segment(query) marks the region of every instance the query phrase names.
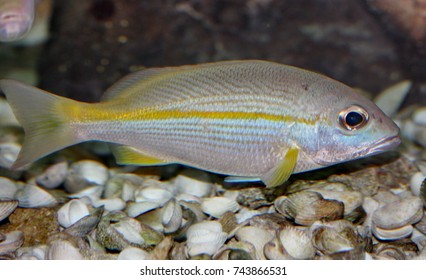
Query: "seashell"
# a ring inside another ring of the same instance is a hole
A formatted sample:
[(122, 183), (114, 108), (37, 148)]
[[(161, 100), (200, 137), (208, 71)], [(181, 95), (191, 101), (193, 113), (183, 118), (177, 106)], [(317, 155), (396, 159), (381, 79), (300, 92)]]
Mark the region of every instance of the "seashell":
[(189, 194), (198, 197), (206, 197), (210, 195), (214, 189), (214, 185), (210, 182), (209, 177), (206, 173), (202, 172), (196, 172), (194, 171), (189, 174), (181, 174), (177, 176), (173, 182), (177, 189), (178, 194)]
[(85, 236), (97, 226), (101, 219), (104, 210), (103, 206), (98, 208), (94, 209), (89, 215), (85, 216), (78, 220), (69, 227), (63, 231), (65, 232), (65, 233), (71, 236), (78, 237), (83, 237)]
[(11, 199), (13, 199), (18, 189), (14, 182), (9, 179), (5, 177), (0, 177), (0, 198)]
[(422, 183), (426, 178), (426, 176), (421, 172), (415, 172), (411, 177), (409, 185), (410, 185), (411, 192), (416, 196), (420, 196), (420, 190)]
[(8, 200), (0, 199), (0, 222), (5, 219), (17, 208), (18, 204), (18, 200)]
[(416, 197), (411, 197), (387, 204), (381, 207), (374, 212), (372, 219), (373, 224), (378, 227), (382, 229), (393, 229), (416, 223), (416, 222), (420, 221), (423, 216), (423, 204), (420, 198)]
[(145, 201), (157, 203), (158, 205), (162, 206), (173, 197), (173, 193), (172, 193), (167, 189), (163, 187), (155, 186), (150, 186), (152, 187), (147, 187), (140, 189), (135, 192), (135, 201), (138, 202), (147, 202)]
[(255, 247), (256, 253), (256, 259), (260, 259), (265, 260), (264, 249), (265, 245), (269, 242), (274, 238), (274, 234), (269, 231), (259, 228), (252, 226), (246, 226), (239, 229), (235, 234), (236, 240), (243, 241), (251, 243)]
[(252, 210), (248, 208), (244, 207), (242, 207), (239, 212), (235, 214), (236, 221), (239, 225), (240, 224), (256, 216), (263, 214), (260, 210)]
[(161, 206), (159, 203), (155, 202), (146, 201), (144, 202), (129, 203), (126, 209), (127, 214), (131, 217), (136, 217), (145, 213), (153, 210), (160, 207)]
[(52, 242), (51, 243), (47, 251), (46, 256), (48, 260), (83, 260), (84, 258), (79, 249), (76, 247), (69, 241), (61, 239), (59, 239)]
[(288, 255), (295, 259), (301, 260), (306, 259), (313, 259), (315, 255), (315, 249), (309, 237), (304, 231), (297, 229), (293, 227), (286, 227), (281, 230), (278, 237), (280, 241)]
[(103, 196), (106, 198), (122, 198), (124, 201), (135, 200), (134, 192), (144, 183), (144, 179), (134, 174), (128, 173), (122, 174), (116, 174), (111, 177), (106, 183), (104, 192)]
[(21, 147), (19, 144), (11, 142), (12, 143), (0, 143), (0, 167), (10, 169), (13, 164), (16, 160), (21, 149)]
[(409, 224), (398, 228), (390, 229), (385, 229), (378, 227), (374, 225), (372, 226), (371, 230), (374, 236), (380, 240), (387, 241), (392, 240), (396, 240), (404, 238), (411, 235), (413, 231), (413, 227)]
[(92, 201), (99, 200), (102, 194), (104, 188), (101, 186), (90, 186), (86, 188), (81, 190), (81, 191), (74, 193), (68, 196), (70, 198), (80, 198), (78, 199), (85, 197), (89, 198), (91, 202)]
[(203, 254), (212, 255), (224, 244), (227, 238), (227, 234), (222, 231), (222, 227), (220, 223), (216, 221), (205, 221), (203, 222), (194, 224), (189, 227), (186, 234), (187, 238), (187, 243), (188, 253), (191, 257)]
[(404, 100), (412, 85), (412, 81), (404, 80), (392, 86), (387, 88), (383, 91), (376, 97), (374, 101), (377, 106), (388, 116), (394, 116)]
[(82, 160), (72, 164), (68, 171), (68, 175), (65, 181), (65, 189), (70, 193), (75, 193), (80, 191), (91, 185), (104, 185), (109, 177), (109, 172), (107, 168), (102, 164), (98, 162), (90, 160)]
[(27, 247), (23, 247), (19, 248), (16, 252), (17, 259), (22, 260), (45, 260), (46, 258), (46, 254), (48, 247), (47, 245), (37, 245), (39, 246)]
[(237, 212), (240, 208), (239, 204), (233, 200), (230, 199), (225, 197), (216, 197), (218, 196), (214, 197), (205, 198), (201, 204), (201, 208), (203, 212), (213, 217), (217, 218), (221, 217), (224, 213), (229, 212)]
[(79, 200), (75, 199), (74, 199), (72, 200), (71, 200), (65, 204), (58, 210), (57, 215), (58, 222), (62, 227), (67, 228), (74, 224), (76, 222), (84, 217), (89, 215), (89, 210), (86, 204), (85, 204)]
[(360, 192), (354, 191), (335, 191), (329, 190), (320, 189), (314, 191), (319, 193), (324, 197), (322, 198), (328, 199), (335, 200), (343, 202), (344, 206), (344, 216), (348, 215), (357, 208), (362, 205), (363, 200), (363, 196)]
[(50, 166), (44, 171), (41, 175), (37, 176), (36, 180), (37, 184), (43, 187), (48, 189), (52, 189), (57, 187), (64, 183), (66, 177), (68, 173), (68, 163), (64, 161), (65, 162), (60, 162)]
[(256, 251), (255, 247), (251, 243), (244, 241), (239, 241), (232, 239), (223, 246), (213, 255), (212, 259), (217, 260), (252, 260), (256, 259)]
[(416, 110), (413, 115), (413, 120), (415, 124), (422, 126), (426, 126), (426, 107), (421, 107)]
[(182, 223), (182, 209), (175, 199), (172, 199), (164, 205), (161, 212), (162, 222), (162, 223), (164, 227), (164, 233), (171, 233), (177, 231), (180, 227)]
[(126, 203), (120, 198), (113, 198), (109, 199), (100, 199), (94, 200), (92, 201), (92, 205), (97, 208), (98, 207), (103, 207), (108, 211), (118, 211), (122, 210), (126, 207)]
[(167, 236), (160, 241), (150, 253), (152, 259), (157, 260), (164, 260), (168, 258), (169, 253), (175, 244), (173, 239), (171, 236)]
[(142, 249), (134, 247), (128, 247), (126, 248), (120, 252), (117, 259), (120, 260), (150, 260), (152, 259), (149, 253)]
[(424, 180), (423, 181), (421, 185), (420, 190), (420, 191), (419, 195), (422, 201), (424, 206), (426, 207), (426, 179)]
[(324, 222), (317, 222), (313, 224), (310, 228), (310, 233), (314, 247), (326, 255), (344, 252), (353, 250), (361, 243), (361, 239), (353, 225), (349, 222), (345, 220), (336, 220), (338, 221)]
[(3, 255), (15, 252), (17, 249), (21, 247), (24, 241), (24, 233), (21, 231), (14, 231), (4, 234), (2, 238), (0, 238), (0, 255)]
[(307, 226), (312, 224), (318, 220), (334, 220), (342, 218), (344, 211), (344, 207), (342, 202), (334, 200), (323, 199), (322, 195), (316, 192), (306, 191), (302, 191), (286, 196), (282, 196), (277, 198), (274, 203), (278, 212), (282, 214), (287, 218), (293, 220), (298, 224)]
[(49, 207), (57, 204), (57, 200), (50, 194), (46, 191), (39, 187), (32, 185), (27, 184), (16, 193), (16, 198), (19, 202), (19, 207), (30, 208)]

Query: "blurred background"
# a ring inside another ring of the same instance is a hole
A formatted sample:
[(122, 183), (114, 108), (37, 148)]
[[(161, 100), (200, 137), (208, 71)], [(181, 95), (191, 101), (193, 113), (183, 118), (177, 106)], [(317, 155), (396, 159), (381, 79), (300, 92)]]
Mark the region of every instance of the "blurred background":
[(265, 59), (293, 65), (322, 73), (354, 87), (363, 89), (373, 96), (385, 88), (405, 79), (413, 81), (413, 85), (403, 105), (418, 104), (426, 105), (426, 0), (202, 0), (84, 0), (36, 0), (36, 18), (32, 32), (23, 39), (13, 42), (0, 43), (0, 76), (18, 79), (58, 94), (85, 101), (96, 102), (105, 90), (122, 76), (145, 67), (180, 65), (232, 59)]

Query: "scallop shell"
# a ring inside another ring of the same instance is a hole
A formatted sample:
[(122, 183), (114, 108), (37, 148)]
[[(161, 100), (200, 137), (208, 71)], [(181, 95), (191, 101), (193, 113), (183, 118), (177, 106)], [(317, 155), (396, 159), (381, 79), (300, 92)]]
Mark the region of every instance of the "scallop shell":
[(270, 231), (259, 228), (252, 226), (246, 226), (239, 229), (235, 234), (236, 240), (243, 241), (251, 243), (255, 247), (256, 253), (256, 259), (262, 259), (262, 260), (266, 259), (264, 253), (264, 246), (274, 238), (274, 234)]
[(354, 191), (341, 191), (321, 190), (316, 190), (314, 191), (319, 193), (324, 197), (322, 198), (340, 201), (344, 204), (344, 216), (348, 215), (360, 206), (362, 205), (363, 201), (363, 196), (360, 192)]
[(100, 199), (101, 196), (104, 188), (101, 186), (90, 186), (83, 189), (80, 191), (72, 194), (67, 197), (72, 198), (81, 198), (86, 197), (90, 199), (90, 201), (94, 201)]
[(37, 245), (39, 246), (27, 247), (23, 247), (19, 248), (16, 252), (17, 259), (22, 260), (45, 260), (46, 258), (46, 254), (48, 247), (47, 245)]
[(64, 183), (66, 177), (68, 173), (68, 163), (64, 161), (65, 162), (60, 162), (50, 166), (40, 175), (36, 177), (36, 183), (45, 188), (52, 189), (57, 187)]
[(48, 260), (83, 260), (84, 258), (79, 249), (76, 247), (69, 241), (61, 239), (59, 239), (52, 242), (51, 243), (47, 251), (46, 256)]
[(0, 222), (9, 216), (17, 207), (19, 202), (17, 201), (19, 200), (8, 200), (0, 199)]
[(142, 249), (134, 247), (128, 247), (126, 248), (120, 252), (117, 259), (120, 260), (150, 260), (152, 259), (149, 253)]
[(92, 205), (95, 207), (102, 207), (102, 206), (108, 211), (118, 211), (122, 210), (126, 207), (126, 203), (120, 198), (112, 198), (108, 199), (102, 199), (94, 200), (92, 201)]
[(274, 203), (277, 210), (287, 218), (294, 220), (296, 224), (309, 226), (318, 220), (334, 220), (342, 218), (344, 211), (343, 203), (339, 201), (324, 199), (320, 193), (309, 191), (302, 191), (286, 196), (282, 196), (277, 198)]
[(0, 238), (0, 255), (2, 255), (15, 252), (17, 249), (21, 247), (24, 241), (24, 233), (21, 231), (14, 231), (4, 234), (3, 238)]
[(88, 216), (85, 216), (78, 220), (69, 227), (68, 228), (64, 230), (64, 232), (71, 236), (78, 237), (83, 237), (85, 236), (97, 226), (101, 219), (102, 215), (104, 212), (104, 207), (94, 209)]
[(171, 233), (177, 231), (180, 227), (182, 223), (182, 209), (175, 199), (171, 199), (170, 201), (165, 204), (161, 211), (162, 223), (164, 228), (164, 232), (167, 233)]
[(36, 186), (27, 184), (21, 189), (16, 193), (16, 198), (19, 202), (19, 207), (30, 208), (48, 207), (57, 204), (57, 200), (49, 193), (41, 188)]
[(172, 193), (167, 189), (163, 187), (157, 186), (149, 186), (151, 187), (146, 187), (136, 191), (135, 194), (135, 201), (138, 202), (152, 202), (156, 203), (161, 206), (163, 205), (173, 197), (173, 193)]
[(413, 231), (413, 229), (412, 225), (406, 225), (398, 228), (390, 229), (383, 229), (373, 225), (372, 229), (371, 230), (374, 236), (380, 240), (386, 241), (395, 240), (401, 239), (411, 235)]
[(104, 192), (103, 196), (106, 198), (122, 198), (124, 201), (135, 200), (134, 192), (144, 183), (144, 179), (139, 176), (129, 173), (125, 173), (123, 174), (116, 174), (111, 177), (106, 183)]
[(201, 204), (201, 208), (203, 212), (213, 217), (217, 218), (221, 217), (224, 213), (229, 212), (237, 212), (240, 208), (239, 204), (233, 200), (225, 197), (216, 197), (218, 196), (214, 197), (205, 198)]
[(144, 202), (129, 203), (127, 206), (126, 211), (129, 216), (134, 218), (145, 213), (153, 210), (160, 207), (161, 206), (159, 203), (155, 202), (146, 201)]
[(205, 197), (212, 193), (213, 188), (213, 184), (210, 183), (209, 179), (207, 174), (203, 173), (198, 173), (196, 174), (190, 174), (194, 177), (190, 177), (186, 175), (179, 175), (175, 178), (174, 183), (176, 187), (179, 194), (189, 194), (198, 197)]
[(420, 198), (416, 197), (409, 197), (398, 201), (389, 203), (376, 210), (374, 214), (372, 219), (374, 225), (382, 229), (393, 229), (403, 227), (407, 225), (413, 224), (421, 220), (423, 216), (423, 204)]
[(90, 160), (83, 160), (73, 163), (70, 167), (65, 182), (65, 189), (70, 193), (75, 193), (80, 191), (91, 185), (104, 185), (109, 177), (109, 172), (107, 168), (102, 164), (98, 162)]
[(14, 182), (9, 179), (5, 177), (0, 177), (0, 198), (11, 199), (13, 199), (18, 189)]
[(187, 243), (188, 253), (191, 257), (203, 254), (212, 255), (224, 244), (227, 238), (227, 234), (222, 231), (222, 227), (220, 223), (216, 221), (205, 221), (203, 222), (194, 224), (188, 228), (186, 235), (187, 235)]
[(416, 172), (411, 176), (410, 183), (410, 188), (412, 192), (415, 196), (420, 196), (420, 192), (421, 186), (423, 181), (426, 180), (426, 176), (421, 172)]
[(63, 227), (67, 228), (74, 224), (76, 222), (84, 217), (89, 215), (89, 210), (86, 204), (85, 204), (79, 200), (75, 199), (74, 199), (72, 200), (71, 200), (65, 204), (58, 210), (57, 215), (58, 223)]
[(292, 227), (286, 227), (280, 231), (279, 235), (279, 239), (285, 250), (293, 259), (300, 259), (298, 260), (307, 259), (313, 259), (315, 255), (315, 249), (310, 239), (307, 234), (303, 231)]

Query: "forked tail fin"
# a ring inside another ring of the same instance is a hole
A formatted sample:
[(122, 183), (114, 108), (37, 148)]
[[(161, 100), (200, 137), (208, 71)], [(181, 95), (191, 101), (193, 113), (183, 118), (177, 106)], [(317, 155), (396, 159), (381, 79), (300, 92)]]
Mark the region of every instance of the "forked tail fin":
[(54, 152), (82, 141), (78, 139), (71, 126), (69, 125), (70, 121), (65, 111), (68, 107), (70, 109), (80, 106), (79, 102), (55, 95), (34, 87), (29, 86), (13, 80), (0, 80), (0, 88), (6, 96), (8, 102), (11, 106), (16, 118), (23, 127), (25, 134), (25, 139), (17, 160), (12, 167), (14, 169), (20, 169), (42, 157)]

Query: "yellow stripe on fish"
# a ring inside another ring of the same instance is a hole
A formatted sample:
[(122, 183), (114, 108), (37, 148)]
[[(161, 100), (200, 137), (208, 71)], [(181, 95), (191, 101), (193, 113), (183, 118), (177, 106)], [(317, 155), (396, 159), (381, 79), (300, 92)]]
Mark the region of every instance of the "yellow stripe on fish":
[(187, 66), (146, 69), (129, 75), (118, 82), (106, 91), (104, 100), (97, 104), (84, 103), (57, 96), (14, 81), (2, 80), (0, 86), (25, 132), (25, 138), (21, 152), (13, 167), (21, 168), (50, 153), (84, 141), (102, 141), (117, 144), (114, 154), (120, 164), (159, 165), (171, 163), (180, 163), (213, 172), (230, 175), (229, 182), (261, 180), (268, 186), (277, 186), (286, 181), (291, 174), (311, 170), (378, 153), (395, 147), (400, 143), (398, 127), (372, 102), (341, 83), (324, 76), (294, 67), (271, 62), (248, 60), (219, 62)]

